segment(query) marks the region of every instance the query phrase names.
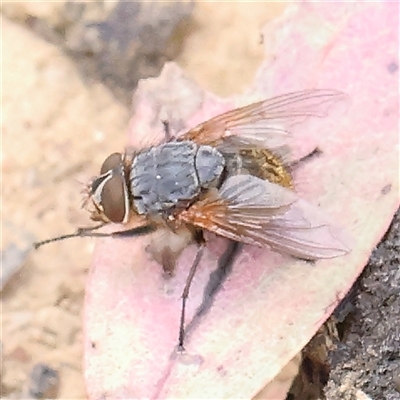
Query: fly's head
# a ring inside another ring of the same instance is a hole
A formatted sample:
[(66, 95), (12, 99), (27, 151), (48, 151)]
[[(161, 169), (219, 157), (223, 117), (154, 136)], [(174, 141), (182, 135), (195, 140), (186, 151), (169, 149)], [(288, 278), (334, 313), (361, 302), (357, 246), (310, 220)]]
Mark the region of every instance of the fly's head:
[(128, 222), (131, 210), (130, 204), (129, 183), (129, 167), (132, 160), (125, 154), (117, 153), (113, 153), (105, 159), (100, 170), (100, 175), (92, 179), (85, 187), (85, 198), (82, 206), (91, 213), (91, 219), (97, 221), (119, 223), (124, 223)]

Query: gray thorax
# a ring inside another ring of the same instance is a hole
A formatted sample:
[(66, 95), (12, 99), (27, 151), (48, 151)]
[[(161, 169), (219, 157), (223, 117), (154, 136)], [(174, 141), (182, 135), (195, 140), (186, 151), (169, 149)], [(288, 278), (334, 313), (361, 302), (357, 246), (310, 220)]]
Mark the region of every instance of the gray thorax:
[(217, 185), (225, 166), (224, 156), (216, 149), (210, 146), (200, 145), (190, 141), (177, 141), (150, 148), (139, 153), (133, 160), (130, 177), (131, 192), (134, 204), (139, 214), (148, 214), (165, 211), (175, 206), (180, 202), (195, 200), (203, 190)]

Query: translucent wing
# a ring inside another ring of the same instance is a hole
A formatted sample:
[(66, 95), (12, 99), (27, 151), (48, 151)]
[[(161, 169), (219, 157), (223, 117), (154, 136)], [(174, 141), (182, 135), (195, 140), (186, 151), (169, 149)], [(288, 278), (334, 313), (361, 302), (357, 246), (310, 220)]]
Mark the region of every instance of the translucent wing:
[(186, 222), (214, 232), (219, 235), (248, 244), (263, 246), (268, 246), (277, 251), (304, 259), (312, 260), (337, 257), (350, 252), (342, 233), (324, 218), (319, 209), (299, 198), (295, 192), (272, 183), (250, 175), (237, 175), (228, 179), (221, 188), (218, 199), (206, 198), (181, 213), (179, 217)]
[(192, 140), (200, 144), (220, 145), (226, 138), (234, 137), (235, 146), (256, 146), (270, 149), (278, 154), (282, 153), (281, 149), (286, 145), (290, 136), (290, 131), (293, 126), (309, 117), (326, 117), (331, 106), (347, 97), (344, 93), (335, 90), (319, 89), (315, 89), (290, 93), (259, 102), (221, 114), (195, 127), (179, 138), (179, 140)]

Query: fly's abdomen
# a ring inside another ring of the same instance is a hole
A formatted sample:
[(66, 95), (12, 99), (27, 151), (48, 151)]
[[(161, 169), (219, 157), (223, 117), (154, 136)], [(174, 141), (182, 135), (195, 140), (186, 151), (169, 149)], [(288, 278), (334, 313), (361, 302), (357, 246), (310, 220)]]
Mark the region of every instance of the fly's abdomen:
[(200, 193), (201, 189), (207, 188), (218, 179), (224, 169), (224, 157), (215, 149), (208, 146), (199, 146), (190, 140), (180, 142), (172, 142), (148, 149), (138, 154), (132, 162), (131, 177), (131, 190), (134, 204), (139, 214), (144, 214), (165, 211), (182, 201), (189, 201), (196, 198)]

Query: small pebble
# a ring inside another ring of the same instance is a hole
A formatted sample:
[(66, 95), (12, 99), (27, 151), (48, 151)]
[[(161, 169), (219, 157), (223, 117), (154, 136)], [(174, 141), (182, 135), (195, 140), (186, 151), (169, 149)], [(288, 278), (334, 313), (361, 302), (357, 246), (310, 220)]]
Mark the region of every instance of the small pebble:
[(59, 376), (58, 371), (42, 363), (38, 363), (33, 367), (30, 375), (29, 390), (29, 394), (32, 398), (37, 399), (41, 399), (48, 398), (55, 399), (58, 397), (59, 385)]

